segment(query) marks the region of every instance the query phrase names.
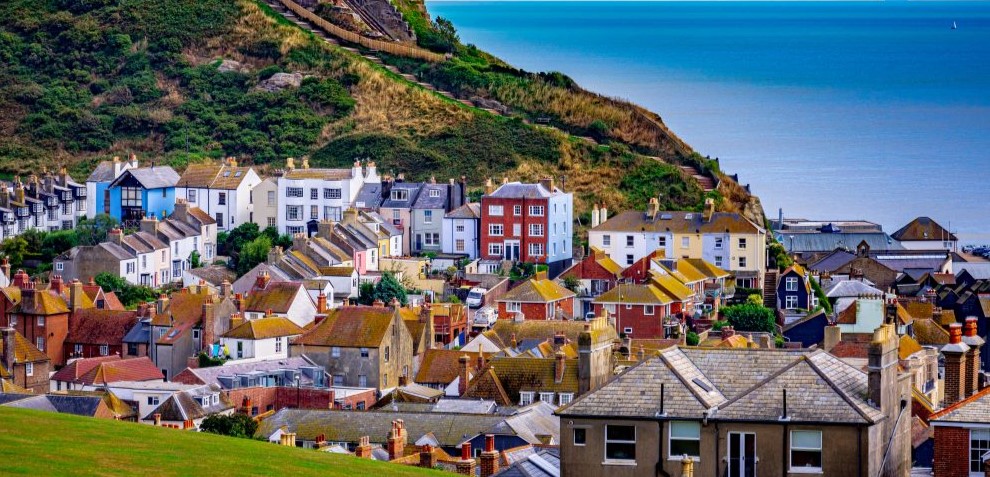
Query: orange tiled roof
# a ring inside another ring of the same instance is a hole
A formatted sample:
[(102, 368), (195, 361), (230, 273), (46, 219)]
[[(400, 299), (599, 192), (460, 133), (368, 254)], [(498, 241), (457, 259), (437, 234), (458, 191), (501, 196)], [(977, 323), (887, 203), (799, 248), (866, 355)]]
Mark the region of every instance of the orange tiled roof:
[(77, 359), (70, 362), (64, 367), (53, 375), (51, 381), (74, 382), (102, 363), (122, 359), (117, 355), (105, 356)]
[(147, 357), (124, 359), (120, 359), (101, 362), (75, 381), (80, 384), (99, 385), (122, 381), (145, 381), (164, 380), (164, 376), (154, 363)]
[[(15, 363), (22, 363), (46, 361), (50, 359), (47, 356), (26, 339), (23, 335), (15, 331), (14, 334), (14, 357)], [(4, 345), (2, 340), (0, 340), (0, 355), (4, 354)]]
[(378, 347), (381, 343), (392, 322), (396, 312), (393, 308), (366, 306), (346, 306), (331, 310), (324, 320), (301, 336), (292, 342), (296, 345), (325, 346), (348, 347)]
[(133, 311), (122, 311), (92, 308), (75, 310), (70, 319), (71, 328), (64, 342), (68, 343), (120, 345), (124, 336), (138, 322), (137, 313)]
[(302, 296), (308, 299), (309, 295), (305, 291), (303, 282), (293, 282), (273, 281), (268, 283), (264, 289), (252, 289), (248, 294), (245, 301), (245, 311), (266, 312), (270, 310), (274, 313), (287, 313), (302, 289)]
[(574, 293), (553, 281), (545, 278), (540, 279), (532, 278), (510, 290), (501, 298), (497, 301), (502, 302), (508, 301), (534, 303), (549, 303), (561, 300), (575, 296)]
[(278, 316), (268, 316), (268, 317), (246, 321), (226, 333), (223, 336), (227, 338), (250, 340), (256, 340), (280, 337), (284, 337), (300, 335), (304, 333), (303, 329), (287, 318)]
[[(472, 374), (476, 372), (478, 353), (467, 353), (463, 351), (440, 349), (429, 349), (424, 354), (414, 381), (420, 384), (449, 384), (460, 375), (460, 358), (465, 355), (469, 356), (468, 366)], [(485, 354), (486, 359), (491, 356), (490, 352)]]
[(502, 357), (497, 357), (490, 360), (485, 370), (473, 379), (463, 397), (495, 400), (501, 406), (518, 404), (520, 391), (570, 393), (578, 394), (579, 384), (576, 359), (564, 359), (563, 379), (558, 383), (555, 378), (556, 358)]
[(56, 294), (48, 290), (39, 290), (35, 289), (33, 296), (33, 300), (27, 299), (23, 290), (22, 290), (20, 303), (15, 307), (13, 312), (17, 313), (35, 315), (52, 315), (65, 313), (69, 312), (66, 301), (63, 297)]
[(921, 345), (915, 339), (908, 335), (901, 335), (899, 342), (899, 359), (906, 359), (913, 354), (923, 349)]

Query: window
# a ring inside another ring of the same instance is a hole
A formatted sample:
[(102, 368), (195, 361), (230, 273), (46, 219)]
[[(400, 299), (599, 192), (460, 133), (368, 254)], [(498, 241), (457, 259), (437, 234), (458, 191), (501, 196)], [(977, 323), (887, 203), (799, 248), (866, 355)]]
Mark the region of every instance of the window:
[(218, 193), (218, 205), (226, 205), (226, 194), (225, 192), (222, 192)]
[(544, 206), (531, 205), (530, 207), (529, 205), (529, 215), (534, 216), (543, 216), (545, 212), (545, 210)]
[(465, 230), (465, 225), (461, 223), (459, 223), (455, 225), (455, 231), (458, 232), (464, 232)]
[(488, 248), (489, 255), (501, 256), (503, 252), (503, 247), (501, 243), (491, 243)]
[(723, 238), (717, 236), (714, 240), (714, 249), (719, 250), (723, 249)]
[(626, 238), (626, 247), (634, 247), (634, 236), (632, 235), (627, 235)]
[(126, 273), (130, 274), (135, 272), (135, 268), (136, 264), (133, 262), (126, 262), (125, 269), (126, 269)]
[(383, 374), (382, 383), (382, 387), (387, 387), (388, 385), (389, 380), (388, 379), (388, 374)]
[(629, 265), (633, 265), (634, 263), (634, 255), (630, 254), (627, 254), (626, 257), (626, 264)]
[(344, 384), (343, 376), (339, 375), (333, 375), (333, 386), (343, 386)]
[(139, 188), (131, 187), (121, 187), (121, 205), (125, 207), (142, 207), (142, 202), (141, 191)]
[(627, 335), (627, 336), (632, 334), (633, 332), (633, 327), (626, 327), (623, 329), (623, 333)]
[(503, 234), (503, 225), (501, 224), (489, 224), (489, 235), (492, 236), (502, 236)]
[(429, 197), (436, 198), (440, 197), (440, 190), (438, 189), (430, 189), (429, 192)]
[(288, 235), (292, 236), (298, 233), (303, 233), (304, 231), (304, 227), (300, 226), (286, 226), (286, 231)]
[(666, 247), (666, 237), (662, 236), (660, 237), (658, 237), (658, 247)]
[(529, 243), (529, 256), (544, 256), (544, 244), (540, 243)]
[(551, 404), (555, 401), (554, 400), (555, 393), (551, 392), (541, 392), (539, 393), (540, 399), (540, 401), (545, 402)]
[(611, 236), (609, 235), (603, 235), (602, 238), (602, 244), (607, 247), (611, 245)]
[(25, 363), (25, 372), (26, 376), (33, 376), (34, 364), (32, 363)]
[(359, 375), (358, 378), (358, 383), (359, 387), (367, 387), (368, 383), (367, 382), (367, 376), (365, 375)]
[(367, 348), (360, 348), (360, 355), (362, 358), (366, 358), (369, 357), (369, 349)]
[(786, 280), (786, 291), (793, 292), (798, 290), (798, 281), (797, 277), (788, 277)]
[(576, 446), (582, 446), (586, 445), (587, 432), (587, 428), (573, 428), (573, 444)]
[(423, 234), (424, 240), (424, 246), (440, 246), (440, 233), (427, 233)]
[(506, 302), (506, 311), (510, 313), (515, 312), (521, 312), (521, 303), (519, 302)]
[(324, 206), (324, 219), (334, 221), (341, 221), (341, 207)]
[(36, 347), (41, 351), (45, 351), (45, 338), (43, 337), (37, 337), (36, 340)]
[(99, 350), (101, 356), (107, 356), (109, 353), (109, 349), (108, 345), (104, 344), (105, 345), (101, 345)]
[(738, 263), (740, 268), (745, 268), (747, 265), (747, 258), (743, 256), (744, 257), (738, 257)]
[(535, 236), (540, 237), (544, 235), (544, 224), (529, 224), (529, 236)]
[(223, 213), (216, 213), (215, 215), (215, 219), (217, 223), (222, 228), (225, 224), (223, 218), (224, 217)]
[(534, 392), (520, 392), (520, 400), (519, 402), (520, 406), (524, 406), (529, 405), (533, 403), (534, 396)]
[(286, 190), (286, 197), (292, 197), (303, 198), (303, 188), (299, 187), (288, 187)]
[(215, 405), (219, 404), (219, 395), (218, 393), (212, 395), (212, 404)]
[(293, 221), (297, 221), (302, 220), (302, 206), (294, 205), (287, 205), (286, 208), (286, 214), (287, 220)]
[(44, 316), (40, 316), (38, 317), (37, 318), (37, 326), (41, 327), (45, 326), (45, 318)]
[(396, 190), (392, 190), (390, 196), (391, 200), (400, 201), (407, 201), (408, 199), (409, 191), (405, 189), (398, 189)]
[(465, 249), (465, 241), (462, 239), (459, 239), (455, 240), (455, 251), (458, 252), (463, 252)]
[(339, 347), (332, 347), (331, 350), (331, 356), (334, 357), (339, 358), (341, 354), (341, 351)]
[(517, 237), (521, 236), (521, 224), (513, 224), (513, 232), (512, 236)]
[(690, 246), (690, 237), (682, 237), (681, 243), (681, 247), (684, 248), (689, 248)]
[(674, 458), (685, 455), (697, 458), (700, 457), (700, 423), (696, 422), (670, 421), (669, 453), (671, 458)]
[(433, 220), (433, 211), (431, 210), (424, 210), (424, 223), (429, 224), (431, 224)]
[(193, 339), (197, 339), (197, 341), (200, 337), (200, 330), (198, 329), (193, 329), (192, 332)]
[(158, 396), (148, 396), (147, 399), (147, 404), (150, 406), (158, 406), (160, 402)]
[(315, 188), (311, 188), (310, 191), (310, 199), (313, 200), (318, 200), (319, 196), (319, 190)]
[[(790, 470), (811, 471), (816, 471), (820, 472), (822, 467), (822, 435), (821, 431), (791, 431), (790, 442)], [(982, 461), (977, 468), (982, 472)], [(972, 467), (972, 456), (971, 458), (971, 469)], [(978, 459), (982, 460), (980, 455)], [(986, 452), (981, 450), (980, 453)]]
[(522, 212), (522, 206), (520, 205), (514, 205), (513, 208), (513, 215), (516, 216), (520, 216)]
[(81, 344), (75, 344), (74, 347), (74, 353), (77, 354), (81, 354), (83, 351), (83, 345)]
[(384, 361), (387, 362), (389, 361), (390, 355), (390, 347), (386, 346), (384, 350)]
[(310, 219), (318, 219), (319, 217), (319, 206), (317, 205), (311, 205), (310, 208)]
[(488, 211), (489, 215), (494, 216), (502, 216), (504, 212), (503, 211), (503, 206), (501, 205), (490, 205), (488, 209)]
[(267, 202), (268, 206), (272, 206), (270, 207), (276, 206), (276, 192), (274, 191), (268, 191), (267, 194)]
[(644, 315), (654, 315), (655, 311), (655, 306), (653, 305), (644, 305)]
[(268, 217), (267, 220), (267, 226), (270, 227), (276, 227), (277, 225), (277, 219), (274, 217)]
[(559, 396), (559, 405), (562, 406), (570, 403), (573, 399), (573, 393), (560, 393)]
[(741, 249), (746, 249), (747, 247), (747, 239), (745, 238), (739, 238), (738, 241), (738, 248)]
[(337, 188), (324, 188), (324, 199), (341, 199), (342, 195), (341, 194), (341, 189)]
[(606, 425), (605, 448), (605, 460), (635, 460), (636, 440), (636, 428), (632, 426)]
[(283, 342), (284, 337), (276, 337), (275, 340), (275, 351), (276, 353), (280, 353), (282, 352)]
[(722, 267), (723, 265), (723, 257), (720, 255), (714, 257), (714, 265), (717, 267)]

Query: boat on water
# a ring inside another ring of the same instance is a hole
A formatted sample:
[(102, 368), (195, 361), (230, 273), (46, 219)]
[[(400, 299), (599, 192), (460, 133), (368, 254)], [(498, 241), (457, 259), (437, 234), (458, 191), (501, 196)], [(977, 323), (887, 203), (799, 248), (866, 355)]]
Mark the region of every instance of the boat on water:
[(953, 30), (957, 29), (957, 25), (955, 21), (953, 21), (951, 28)]

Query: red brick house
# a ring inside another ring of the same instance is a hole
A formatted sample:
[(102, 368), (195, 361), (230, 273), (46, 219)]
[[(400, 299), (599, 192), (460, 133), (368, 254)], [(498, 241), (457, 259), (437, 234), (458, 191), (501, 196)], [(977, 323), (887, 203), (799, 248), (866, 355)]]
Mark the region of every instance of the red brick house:
[(46, 353), (51, 359), (54, 366), (65, 365), (64, 341), (68, 333), (70, 310), (92, 307), (92, 303), (82, 290), (82, 284), (75, 280), (68, 291), (69, 299), (65, 297), (67, 291), (63, 286), (60, 276), (53, 276), (50, 286), (46, 289), (40, 288), (36, 282), (31, 281), (23, 271), (18, 271), (5, 293), (5, 300), (19, 295), (17, 303), (6, 310), (2, 325), (13, 327), (38, 349)]
[(604, 251), (596, 247), (591, 247), (588, 256), (568, 269), (561, 275), (561, 279), (574, 278), (580, 283), (577, 297), (580, 304), (580, 312), (582, 316), (587, 313), (592, 311), (592, 305), (591, 301), (614, 287), (622, 277), (623, 268), (608, 256)]
[(976, 319), (968, 319), (964, 334), (960, 323), (950, 324), (950, 341), (941, 350), (945, 360), (944, 383), (945, 408), (931, 415), (929, 421), (934, 433), (934, 452), (933, 469), (935, 477), (947, 477), (977, 475), (986, 475), (990, 453), (990, 388), (979, 390), (980, 355), (983, 339), (976, 335)]
[(519, 313), (526, 320), (552, 320), (571, 319), (574, 315), (574, 293), (553, 281), (547, 278), (547, 272), (538, 272), (531, 278), (511, 289), (501, 298), (497, 300), (499, 316), (504, 319), (516, 319)]
[(91, 390), (104, 387), (109, 384), (124, 381), (164, 381), (164, 376), (151, 360), (147, 357), (125, 359), (115, 355), (80, 359), (75, 360), (51, 376), (51, 381), (55, 382), (58, 390)]
[(432, 305), (430, 309), (432, 316), (434, 327), (434, 343), (441, 343), (445, 346), (465, 335), (468, 325), (466, 307), (460, 304), (437, 303)]
[(594, 311), (599, 317), (606, 313), (614, 321), (617, 332), (633, 339), (650, 339), (669, 338), (665, 327), (675, 331), (677, 322), (665, 319), (671, 315), (673, 307), (680, 301), (652, 284), (620, 284), (594, 300)]
[(11, 328), (0, 328), (0, 392), (13, 392), (25, 389), (34, 393), (48, 393), (49, 386), (50, 359), (21, 335)]
[(67, 359), (115, 355), (123, 355), (123, 338), (138, 321), (137, 312), (92, 308), (75, 310), (71, 315), (69, 332), (65, 339), (63, 352)]

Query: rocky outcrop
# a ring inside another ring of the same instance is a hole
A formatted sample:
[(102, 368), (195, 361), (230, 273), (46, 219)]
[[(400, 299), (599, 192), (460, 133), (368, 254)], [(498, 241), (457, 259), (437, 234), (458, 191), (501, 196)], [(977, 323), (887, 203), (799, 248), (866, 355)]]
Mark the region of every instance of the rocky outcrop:
[(301, 84), (304, 76), (300, 73), (276, 73), (269, 78), (259, 83), (256, 87), (257, 89), (269, 92), (276, 92), (281, 91), (287, 88), (298, 88)]
[(230, 72), (245, 72), (249, 71), (249, 68), (239, 62), (232, 60), (228, 59), (224, 59), (221, 63), (217, 68), (219, 72), (223, 73)]

